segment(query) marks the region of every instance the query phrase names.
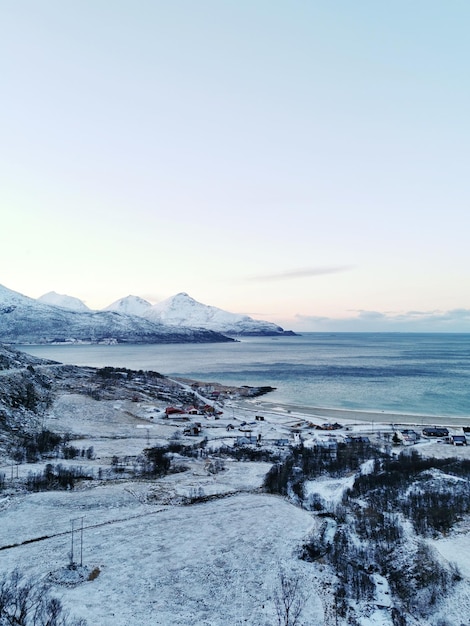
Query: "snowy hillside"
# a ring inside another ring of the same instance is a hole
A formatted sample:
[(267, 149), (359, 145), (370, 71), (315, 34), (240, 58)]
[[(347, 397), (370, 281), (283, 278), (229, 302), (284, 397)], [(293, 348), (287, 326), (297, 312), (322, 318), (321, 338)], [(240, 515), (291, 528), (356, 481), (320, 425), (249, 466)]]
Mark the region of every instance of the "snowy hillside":
[(95, 343), (104, 342), (147, 343), (176, 343), (229, 341), (228, 338), (212, 331), (202, 329), (178, 328), (133, 315), (126, 315), (112, 311), (75, 311), (61, 307), (43, 303), (8, 289), (0, 285), (0, 342), (17, 344), (35, 344), (59, 342), (73, 342), (82, 341)]
[(294, 334), (290, 331), (285, 331), (280, 327), (270, 322), (255, 320), (247, 316), (228, 312), (216, 307), (203, 304), (193, 299), (187, 293), (183, 292), (154, 305), (144, 313), (145, 318), (154, 321), (158, 321), (175, 326), (187, 326), (197, 328), (204, 328), (230, 335), (248, 336), (253, 335), (277, 335)]
[(71, 296), (60, 294), (52, 291), (43, 295), (37, 299), (38, 302), (76, 311), (90, 311), (83, 301), (77, 298)]
[(113, 311), (129, 315), (144, 316), (152, 306), (151, 303), (137, 296), (130, 295), (114, 302), (102, 310), (107, 311)]

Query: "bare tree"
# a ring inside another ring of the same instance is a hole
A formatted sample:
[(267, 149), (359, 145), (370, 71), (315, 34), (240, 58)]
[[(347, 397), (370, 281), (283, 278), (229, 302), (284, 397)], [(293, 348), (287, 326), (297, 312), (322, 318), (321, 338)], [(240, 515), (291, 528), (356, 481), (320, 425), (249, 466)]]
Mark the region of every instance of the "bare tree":
[(42, 583), (37, 583), (31, 579), (26, 578), (15, 568), (0, 584), (0, 624), (7, 626), (86, 626), (86, 622), (81, 619), (69, 619), (68, 612), (64, 611), (61, 601), (51, 594), (48, 587)]
[(302, 585), (302, 580), (300, 576), (296, 575), (289, 576), (281, 569), (279, 573), (278, 586), (274, 591), (274, 602), (276, 610), (278, 626), (300, 626), (300, 618), (305, 604), (306, 598), (305, 591)]

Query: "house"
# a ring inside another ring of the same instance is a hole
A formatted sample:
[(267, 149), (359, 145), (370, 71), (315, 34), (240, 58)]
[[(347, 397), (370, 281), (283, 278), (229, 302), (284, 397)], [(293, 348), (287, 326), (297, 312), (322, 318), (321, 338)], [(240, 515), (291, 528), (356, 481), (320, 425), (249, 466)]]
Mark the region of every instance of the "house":
[(403, 429), (396, 433), (397, 437), (406, 445), (412, 445), (416, 443), (420, 438), (419, 434), (415, 431), (411, 429)]
[(166, 416), (178, 414), (184, 414), (185, 412), (181, 409), (179, 409), (175, 407), (166, 407), (165, 412)]
[(256, 436), (238, 436), (236, 440), (236, 445), (242, 446), (245, 445), (252, 445), (257, 444), (258, 441)]
[(202, 407), (202, 412), (208, 415), (212, 415), (216, 418), (214, 419), (219, 419), (219, 417), (217, 417), (223, 414), (223, 412), (222, 411), (218, 411), (214, 406), (207, 404)]
[(285, 446), (289, 445), (289, 440), (283, 438), (281, 439), (276, 440), (275, 445), (282, 447)]
[(431, 437), (446, 437), (450, 434), (447, 428), (445, 428), (433, 426), (434, 427), (427, 427), (423, 428), (422, 433), (424, 436)]
[(465, 435), (452, 435), (450, 438), (450, 443), (451, 443), (456, 446), (462, 446), (467, 445), (467, 441)]
[(199, 435), (201, 432), (201, 424), (199, 423), (194, 423), (196, 424), (191, 424), (189, 427), (184, 429), (183, 433), (184, 435), (195, 436)]
[(367, 436), (353, 436), (355, 437), (351, 437), (351, 443), (356, 444), (354, 443), (359, 443), (370, 444), (370, 438)]

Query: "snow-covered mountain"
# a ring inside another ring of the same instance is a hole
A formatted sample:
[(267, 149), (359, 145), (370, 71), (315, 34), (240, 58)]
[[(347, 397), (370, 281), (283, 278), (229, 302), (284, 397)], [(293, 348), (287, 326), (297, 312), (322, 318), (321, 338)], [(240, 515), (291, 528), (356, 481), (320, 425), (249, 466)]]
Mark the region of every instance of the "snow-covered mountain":
[(176, 327), (187, 326), (195, 328), (204, 328), (232, 336), (265, 336), (294, 335), (293, 331), (286, 331), (282, 328), (270, 322), (255, 320), (249, 316), (232, 313), (213, 306), (203, 304), (195, 300), (186, 293), (182, 292), (159, 303), (144, 311), (144, 317), (154, 322), (161, 322)]
[(226, 341), (231, 339), (210, 330), (180, 327), (180, 328), (134, 315), (127, 315), (113, 311), (78, 311), (43, 303), (0, 285), (0, 342), (15, 344), (29, 344), (82, 341), (95, 343), (112, 341), (130, 343), (200, 343)]
[(43, 295), (37, 299), (38, 302), (76, 311), (90, 311), (89, 307), (87, 307), (83, 301), (78, 298), (66, 295), (60, 294), (54, 291), (52, 291)]
[(102, 310), (107, 311), (113, 311), (129, 315), (145, 316), (146, 312), (152, 307), (151, 303), (137, 296), (130, 295), (114, 302)]

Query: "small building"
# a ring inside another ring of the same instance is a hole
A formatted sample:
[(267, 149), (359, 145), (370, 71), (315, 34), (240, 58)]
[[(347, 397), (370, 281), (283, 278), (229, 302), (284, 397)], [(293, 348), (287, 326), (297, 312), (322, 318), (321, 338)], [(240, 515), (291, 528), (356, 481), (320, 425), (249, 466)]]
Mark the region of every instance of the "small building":
[(328, 431), (340, 429), (342, 428), (342, 425), (336, 422), (337, 423), (324, 423), (320, 425), (317, 425), (315, 428), (319, 430), (328, 430)]
[(419, 434), (415, 431), (411, 429), (403, 429), (396, 433), (397, 437), (406, 445), (412, 445), (416, 443), (420, 438)]
[(264, 416), (258, 415), (256, 415), (255, 418), (256, 421), (263, 421), (265, 420)]
[(456, 446), (466, 446), (467, 444), (467, 440), (465, 436), (466, 435), (452, 435), (450, 438), (450, 443), (451, 443)]
[(184, 414), (185, 412), (181, 409), (175, 407), (169, 406), (171, 407), (166, 407), (165, 412), (165, 413), (167, 416), (171, 415)]
[(286, 438), (282, 438), (277, 440), (276, 439), (275, 445), (282, 447), (289, 445), (289, 440)]
[(432, 426), (434, 427), (427, 427), (423, 428), (422, 433), (424, 436), (431, 437), (441, 438), (442, 437), (446, 437), (450, 434), (447, 428)]
[(194, 436), (198, 436), (201, 432), (201, 424), (199, 423), (194, 423), (196, 424), (191, 424), (189, 427), (184, 429), (183, 434), (185, 435)]
[(357, 443), (370, 444), (370, 439), (368, 436), (358, 435), (360, 436), (355, 436), (351, 437), (351, 443), (353, 444)]
[(258, 443), (257, 437), (255, 436), (238, 436), (236, 440), (236, 445), (240, 446), (249, 445), (254, 445)]

